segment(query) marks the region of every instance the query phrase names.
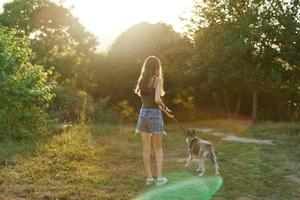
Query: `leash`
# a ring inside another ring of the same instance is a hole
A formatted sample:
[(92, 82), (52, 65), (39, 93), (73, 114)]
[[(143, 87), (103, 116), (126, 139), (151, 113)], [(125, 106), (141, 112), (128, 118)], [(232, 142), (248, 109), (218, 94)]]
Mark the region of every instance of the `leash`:
[[(175, 117), (173, 114), (173, 117), (172, 117), (176, 123), (186, 135), (188, 135), (187, 132), (187, 131), (182, 125)], [(193, 139), (191, 141), (190, 139), (188, 146), (189, 146), (189, 150), (191, 151)], [(169, 113), (168, 113), (164, 110), (163, 110), (167, 116), (169, 116), (171, 118), (169, 115)]]
[(164, 113), (171, 118), (173, 118), (176, 123), (186, 135), (187, 133), (187, 131), (182, 125), (175, 117), (173, 114), (173, 117), (170, 117), (170, 115), (166, 110), (162, 109), (160, 110), (163, 110)]

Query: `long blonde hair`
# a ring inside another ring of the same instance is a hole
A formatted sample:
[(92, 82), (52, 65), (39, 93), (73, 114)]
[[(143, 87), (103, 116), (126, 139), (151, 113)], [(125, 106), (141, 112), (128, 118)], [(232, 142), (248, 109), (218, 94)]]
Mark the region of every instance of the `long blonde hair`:
[(148, 93), (150, 89), (154, 87), (155, 81), (158, 76), (162, 81), (161, 86), (161, 96), (164, 96), (165, 92), (163, 86), (163, 76), (161, 64), (160, 59), (155, 56), (148, 56), (145, 60), (141, 70), (140, 76), (137, 82), (136, 88), (135, 89), (135, 93), (139, 96), (141, 96), (142, 93)]

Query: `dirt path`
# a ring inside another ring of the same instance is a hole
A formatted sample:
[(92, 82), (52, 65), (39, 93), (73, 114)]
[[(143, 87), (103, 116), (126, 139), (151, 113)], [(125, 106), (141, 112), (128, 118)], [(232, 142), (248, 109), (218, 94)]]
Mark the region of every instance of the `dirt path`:
[(273, 140), (266, 140), (250, 138), (241, 137), (233, 135), (233, 134), (221, 132), (219, 131), (215, 131), (215, 129), (207, 128), (194, 128), (196, 131), (212, 135), (220, 137), (222, 137), (222, 140), (229, 141), (245, 143), (265, 144), (269, 145), (273, 145)]

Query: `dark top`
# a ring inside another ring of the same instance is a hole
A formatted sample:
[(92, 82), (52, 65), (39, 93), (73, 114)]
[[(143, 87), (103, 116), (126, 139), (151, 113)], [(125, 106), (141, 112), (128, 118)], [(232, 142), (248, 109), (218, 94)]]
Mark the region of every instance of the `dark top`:
[(151, 88), (146, 92), (141, 92), (142, 106), (144, 108), (159, 108), (157, 104), (155, 102), (155, 88)]

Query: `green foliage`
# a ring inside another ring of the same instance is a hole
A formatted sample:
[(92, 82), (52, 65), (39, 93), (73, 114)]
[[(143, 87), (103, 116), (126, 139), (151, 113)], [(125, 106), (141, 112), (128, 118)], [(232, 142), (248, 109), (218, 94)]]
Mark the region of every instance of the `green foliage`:
[[(127, 121), (133, 121), (132, 117), (135, 116), (135, 112), (132, 111), (133, 108), (126, 104), (122, 103), (119, 104), (114, 107), (109, 106), (109, 97), (106, 98), (95, 100), (88, 94), (84, 91), (73, 88), (69, 86), (59, 86), (54, 89), (55, 97), (52, 102), (49, 111), (50, 114), (53, 119), (57, 119), (59, 123), (82, 123), (111, 124), (115, 124), (119, 123), (121, 119)], [(130, 113), (128, 113), (128, 109), (132, 109)]]
[(36, 149), (38, 145), (34, 138), (30, 137), (31, 138), (28, 138), (20, 140), (1, 140), (0, 145), (0, 166), (5, 166), (12, 165), (16, 164), (13, 158), (15, 156), (13, 155), (19, 154), (23, 156), (32, 155)]
[(54, 66), (59, 75), (58, 80), (59, 82), (63, 82), (67, 81), (80, 88), (83, 89), (90, 84), (89, 80), (90, 75), (88, 69), (90, 58), (94, 53), (97, 43), (96, 37), (87, 31), (71, 13), (69, 9), (60, 4), (55, 3), (49, 0), (15, 0), (4, 5), (3, 13), (0, 14), (0, 24), (7, 27), (16, 29), (19, 35), (25, 35), (31, 37), (31, 47), (37, 56), (34, 60), (35, 63), (44, 65), (46, 67)]
[(0, 134), (15, 137), (20, 137), (27, 136), (42, 130), (46, 122), (46, 115), (45, 110), (47, 107), (49, 102), (53, 96), (52, 92), (53, 82), (50, 81), (51, 69), (45, 71), (42, 65), (34, 65), (30, 63), (34, 57), (32, 51), (29, 47), (29, 43), (28, 39), (18, 37), (15, 31), (11, 31), (0, 26), (0, 86), (1, 90), (0, 101)]
[[(209, 0), (204, 2), (199, 1), (195, 1), (194, 8), (194, 14), (188, 25), (189, 29), (188, 34), (194, 41), (194, 50), (189, 71), (189, 75), (194, 79), (194, 83), (200, 86), (196, 89), (198, 90), (211, 93), (215, 93), (221, 103), (228, 112), (238, 111), (242, 99), (243, 101), (242, 106), (243, 112), (248, 114), (251, 109), (251, 103), (247, 100), (253, 91), (253, 99), (257, 90), (260, 95), (258, 99), (264, 101), (272, 101), (272, 98), (266, 97), (265, 92), (276, 91), (284, 93), (289, 100), (295, 102), (295, 91), (292, 96), (282, 88), (292, 91), (299, 87), (299, 41), (300, 37), (299, 30), (300, 23), (299, 18), (300, 6), (299, 1), (255, 1), (257, 0), (245, 1), (234, 0), (226, 1), (217, 1)], [(283, 105), (287, 106), (287, 100), (279, 102)], [(270, 118), (275, 117), (271, 113), (267, 113)], [(252, 114), (255, 110), (255, 106), (252, 106)], [(288, 70), (284, 65), (290, 66)], [(275, 100), (272, 106), (276, 106)], [(199, 100), (199, 96), (195, 101)], [(255, 99), (252, 103), (255, 104)], [(289, 87), (283, 87), (289, 85)]]
[(117, 110), (118, 113), (121, 119), (128, 122), (132, 122), (136, 120), (138, 116), (138, 111), (133, 106), (129, 105), (129, 104), (128, 100), (124, 100), (119, 102), (118, 102), (116, 106), (114, 106), (115, 110)]
[[(145, 22), (134, 25), (121, 34), (109, 49), (107, 54), (96, 53), (97, 39), (82, 26), (77, 18), (73, 16), (70, 9), (63, 6), (63, 2), (57, 3), (50, 0), (14, 0), (4, 4), (3, 11), (0, 15), (0, 25), (15, 29), (13, 38), (27, 36), (30, 40), (29, 45), (36, 56), (32, 58), (31, 51), (20, 47), (17, 54), (11, 52), (7, 55), (1, 54), (1, 68), (5, 69), (0, 75), (0, 80), (8, 79), (16, 71), (15, 67), (25, 62), (33, 64), (23, 68), (44, 71), (38, 65), (42, 65), (52, 73), (51, 77), (61, 85), (56, 91), (57, 96), (49, 112), (60, 122), (74, 122), (79, 123), (94, 122), (98, 123), (109, 122), (118, 123), (120, 118), (125, 121), (135, 121), (141, 101), (133, 92), (143, 62), (148, 55), (156, 55), (162, 60), (166, 92), (164, 100), (172, 110), (183, 115), (182, 111), (190, 113), (191, 119), (197, 119), (196, 114), (211, 108), (212, 116), (224, 110), (231, 116), (239, 113), (247, 116), (257, 111), (257, 119), (296, 120), (300, 118), (300, 54), (300, 34), (299, 1), (269, 0), (260, 1), (254, 0), (247, 1), (235, 0), (221, 1), (217, 0), (195, 1), (192, 19), (188, 22), (186, 35), (175, 32), (171, 26), (164, 23), (152, 24)], [(10, 130), (13, 122), (4, 120), (23, 118), (24, 122), (13, 126), (25, 134), (29, 133), (24, 124), (32, 130), (42, 127), (43, 122), (30, 123), (26, 121), (35, 107), (30, 107), (30, 112), (13, 100), (5, 94), (13, 95), (17, 99), (26, 93), (23, 87), (33, 87), (29, 80), (25, 84), (16, 81), (9, 84), (19, 89), (1, 91), (1, 104), (16, 109), (10, 113), (11, 118), (2, 118), (9, 115), (1, 106), (0, 115), (6, 130)], [(35, 103), (42, 102), (27, 95), (21, 102), (44, 107), (48, 103)], [(45, 83), (49, 76), (27, 75), (37, 77), (36, 81)], [(36, 120), (44, 118), (44, 112), (34, 111)], [(45, 102), (49, 102), (51, 97), (46, 95), (47, 91), (43, 91), (45, 96)], [(23, 72), (13, 78), (20, 80)], [(9, 44), (1, 43), (2, 50)], [(254, 100), (258, 100), (258, 106), (255, 106)], [(42, 95), (40, 91), (33, 95)], [(8, 70), (7, 66), (15, 66)], [(16, 114), (22, 109), (22, 114)]]
[(86, 92), (66, 86), (59, 86), (54, 89), (55, 94), (55, 98), (54, 98), (49, 111), (50, 115), (54, 118), (57, 118), (59, 122), (66, 123), (70, 122), (79, 123), (85, 123), (91, 121), (94, 110), (93, 105), (93, 100)]
[(93, 122), (97, 124), (101, 123), (102, 125), (103, 123), (110, 124), (116, 124), (120, 122), (120, 114), (114, 109), (110, 107), (109, 108), (108, 102), (109, 104), (109, 99), (108, 97), (106, 98), (97, 100), (96, 102), (95, 100), (94, 107)]
[[(134, 93), (133, 90), (137, 81), (142, 65), (146, 57), (150, 55), (157, 55), (161, 60), (165, 78), (165, 85), (167, 89), (167, 101), (170, 101), (182, 87), (187, 79), (185, 79), (184, 72), (185, 68), (187, 68), (186, 59), (191, 51), (192, 46), (189, 40), (180, 34), (174, 31), (172, 27), (164, 23), (151, 24), (146, 22), (142, 22), (129, 28), (118, 37), (115, 42), (110, 48), (106, 57), (98, 60), (94, 65), (92, 74), (94, 74), (93, 80), (97, 83), (98, 87), (94, 92), (95, 96), (103, 98), (110, 96), (110, 102), (116, 104), (124, 100), (128, 100), (128, 105), (137, 107), (140, 103), (140, 101)], [(112, 90), (115, 93), (112, 95)]]

